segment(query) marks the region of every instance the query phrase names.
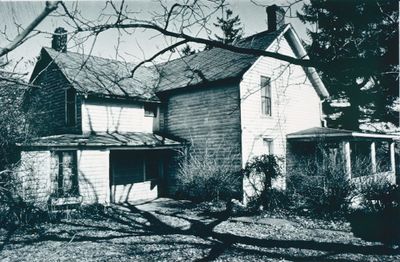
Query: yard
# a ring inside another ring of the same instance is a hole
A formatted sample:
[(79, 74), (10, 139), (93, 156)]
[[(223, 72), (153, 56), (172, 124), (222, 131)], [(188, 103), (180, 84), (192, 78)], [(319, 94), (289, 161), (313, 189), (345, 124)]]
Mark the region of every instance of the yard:
[(400, 248), (385, 246), (376, 242), (367, 242), (352, 235), (350, 225), (346, 222), (313, 220), (299, 217), (281, 218), (270, 216), (236, 217), (228, 218), (222, 213), (204, 211), (210, 209), (184, 201), (178, 201), (167, 199), (160, 199), (155, 201), (138, 205), (115, 206), (95, 212), (88, 218), (65, 219), (61, 222), (45, 224), (31, 229), (19, 229), (9, 232), (1, 230), (0, 261), (167, 261), (202, 261), (207, 260), (228, 261), (392, 261), (400, 261)]

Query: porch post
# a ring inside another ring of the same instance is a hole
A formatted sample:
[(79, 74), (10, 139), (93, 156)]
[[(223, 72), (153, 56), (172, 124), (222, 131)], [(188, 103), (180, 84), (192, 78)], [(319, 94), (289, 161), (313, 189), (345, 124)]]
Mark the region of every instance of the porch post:
[(376, 147), (375, 142), (371, 142), (371, 162), (372, 174), (375, 174), (377, 172), (376, 163)]
[(344, 143), (343, 141), (343, 146), (345, 157), (345, 161), (346, 175), (347, 173), (349, 180), (351, 177), (351, 160), (350, 143), (349, 141), (345, 141)]
[(390, 144), (390, 155), (391, 167), (391, 171), (394, 172), (396, 171), (395, 166), (396, 162), (395, 164), (395, 144), (396, 143), (392, 142)]

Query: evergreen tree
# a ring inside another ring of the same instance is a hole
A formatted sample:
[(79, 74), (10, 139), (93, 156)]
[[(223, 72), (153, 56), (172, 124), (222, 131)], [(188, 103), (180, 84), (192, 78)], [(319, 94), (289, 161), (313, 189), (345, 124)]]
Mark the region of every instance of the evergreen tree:
[(217, 19), (217, 23), (214, 23), (214, 25), (222, 30), (222, 36), (215, 34), (216, 39), (226, 44), (231, 44), (238, 40), (242, 37), (243, 33), (243, 29), (242, 28), (240, 19), (238, 15), (237, 15), (233, 17), (233, 13), (231, 9), (227, 9), (225, 14), (227, 15), (224, 17), (218, 17)]
[(192, 49), (190, 45), (186, 44), (181, 50), (182, 54), (185, 56), (191, 55), (197, 52), (195, 51), (197, 50)]
[(398, 49), (398, 1), (389, 0), (313, 0), (303, 6), (302, 13), (298, 13), (299, 18), (305, 23), (311, 24), (317, 30), (308, 32), (313, 41), (307, 50), (311, 58), (329, 63), (339, 59), (358, 58), (360, 62), (351, 67), (330, 66), (324, 67), (320, 73), (331, 95), (331, 101), (324, 105), (325, 112), (328, 116), (328, 126), (355, 130), (359, 130), (362, 123), (390, 122), (398, 126), (398, 113), (392, 107), (394, 102), (398, 97), (399, 82), (398, 60), (399, 56)]

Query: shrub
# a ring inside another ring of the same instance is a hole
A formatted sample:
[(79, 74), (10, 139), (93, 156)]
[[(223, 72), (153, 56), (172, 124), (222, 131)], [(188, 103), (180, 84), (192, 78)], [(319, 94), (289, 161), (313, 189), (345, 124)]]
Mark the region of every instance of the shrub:
[(249, 206), (256, 208), (263, 206), (269, 209), (272, 209), (281, 206), (282, 202), (286, 202), (285, 201), (284, 193), (277, 189), (272, 189), (272, 180), (282, 175), (281, 168), (282, 159), (274, 155), (263, 155), (254, 157), (248, 162), (247, 162), (245, 167), (242, 171), (242, 174), (247, 177), (249, 182), (254, 189), (255, 195), (250, 197), (249, 202)]
[(346, 163), (341, 159), (336, 159), (333, 162), (326, 149), (318, 150), (319, 157), (312, 156), (308, 157), (303, 157), (297, 160), (295, 166), (288, 170), (287, 179), (287, 189), (292, 199), (293, 206), (298, 209), (306, 209), (316, 213), (327, 214), (340, 213), (347, 210), (352, 200), (354, 190), (354, 186), (344, 169)]
[(400, 186), (391, 184), (386, 179), (378, 180), (371, 179), (361, 183), (358, 191), (361, 195), (361, 208), (354, 211), (350, 214), (349, 219), (351, 223), (353, 233), (357, 236), (373, 241), (380, 241), (386, 243), (393, 243), (400, 244)]
[(391, 183), (386, 179), (380, 179), (378, 180), (370, 178), (360, 182), (357, 188), (357, 193), (361, 198), (361, 206), (364, 210), (371, 211), (378, 211), (392, 208), (400, 206), (400, 190), (399, 186)]
[(12, 227), (18, 225), (31, 225), (48, 219), (47, 213), (33, 202), (28, 202), (23, 199), (20, 194), (21, 190), (21, 181), (19, 180), (15, 170), (11, 168), (12, 169), (7, 169), (0, 172), (0, 225), (4, 227)]
[(181, 197), (187, 198), (199, 202), (203, 201), (222, 200), (229, 200), (235, 197), (240, 197), (241, 187), (241, 180), (240, 173), (237, 169), (237, 163), (234, 162), (239, 158), (229, 150), (225, 155), (226, 159), (223, 161), (219, 161), (215, 154), (206, 151), (202, 153), (192, 153), (188, 155), (186, 159), (182, 160), (179, 166), (179, 173), (177, 177), (178, 193)]

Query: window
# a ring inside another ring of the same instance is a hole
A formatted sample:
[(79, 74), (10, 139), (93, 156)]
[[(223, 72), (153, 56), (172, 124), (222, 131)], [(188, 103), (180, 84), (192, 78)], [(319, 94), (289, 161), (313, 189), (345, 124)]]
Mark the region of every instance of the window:
[(270, 116), (272, 115), (271, 108), (271, 87), (270, 78), (268, 77), (261, 76), (261, 109), (262, 115)]
[(264, 138), (263, 140), (264, 150), (264, 154), (271, 155), (273, 154), (273, 140), (269, 138)]
[(75, 196), (79, 194), (78, 182), (77, 165), (77, 160), (76, 151), (55, 151), (52, 156), (54, 161), (53, 182), (53, 193), (56, 197)]
[(65, 114), (66, 118), (65, 117), (66, 125), (69, 126), (74, 126), (76, 123), (76, 93), (75, 89), (71, 88), (67, 89), (65, 94), (66, 98)]
[(144, 116), (147, 117), (156, 117), (157, 115), (157, 104), (146, 103), (145, 105), (144, 103)]

